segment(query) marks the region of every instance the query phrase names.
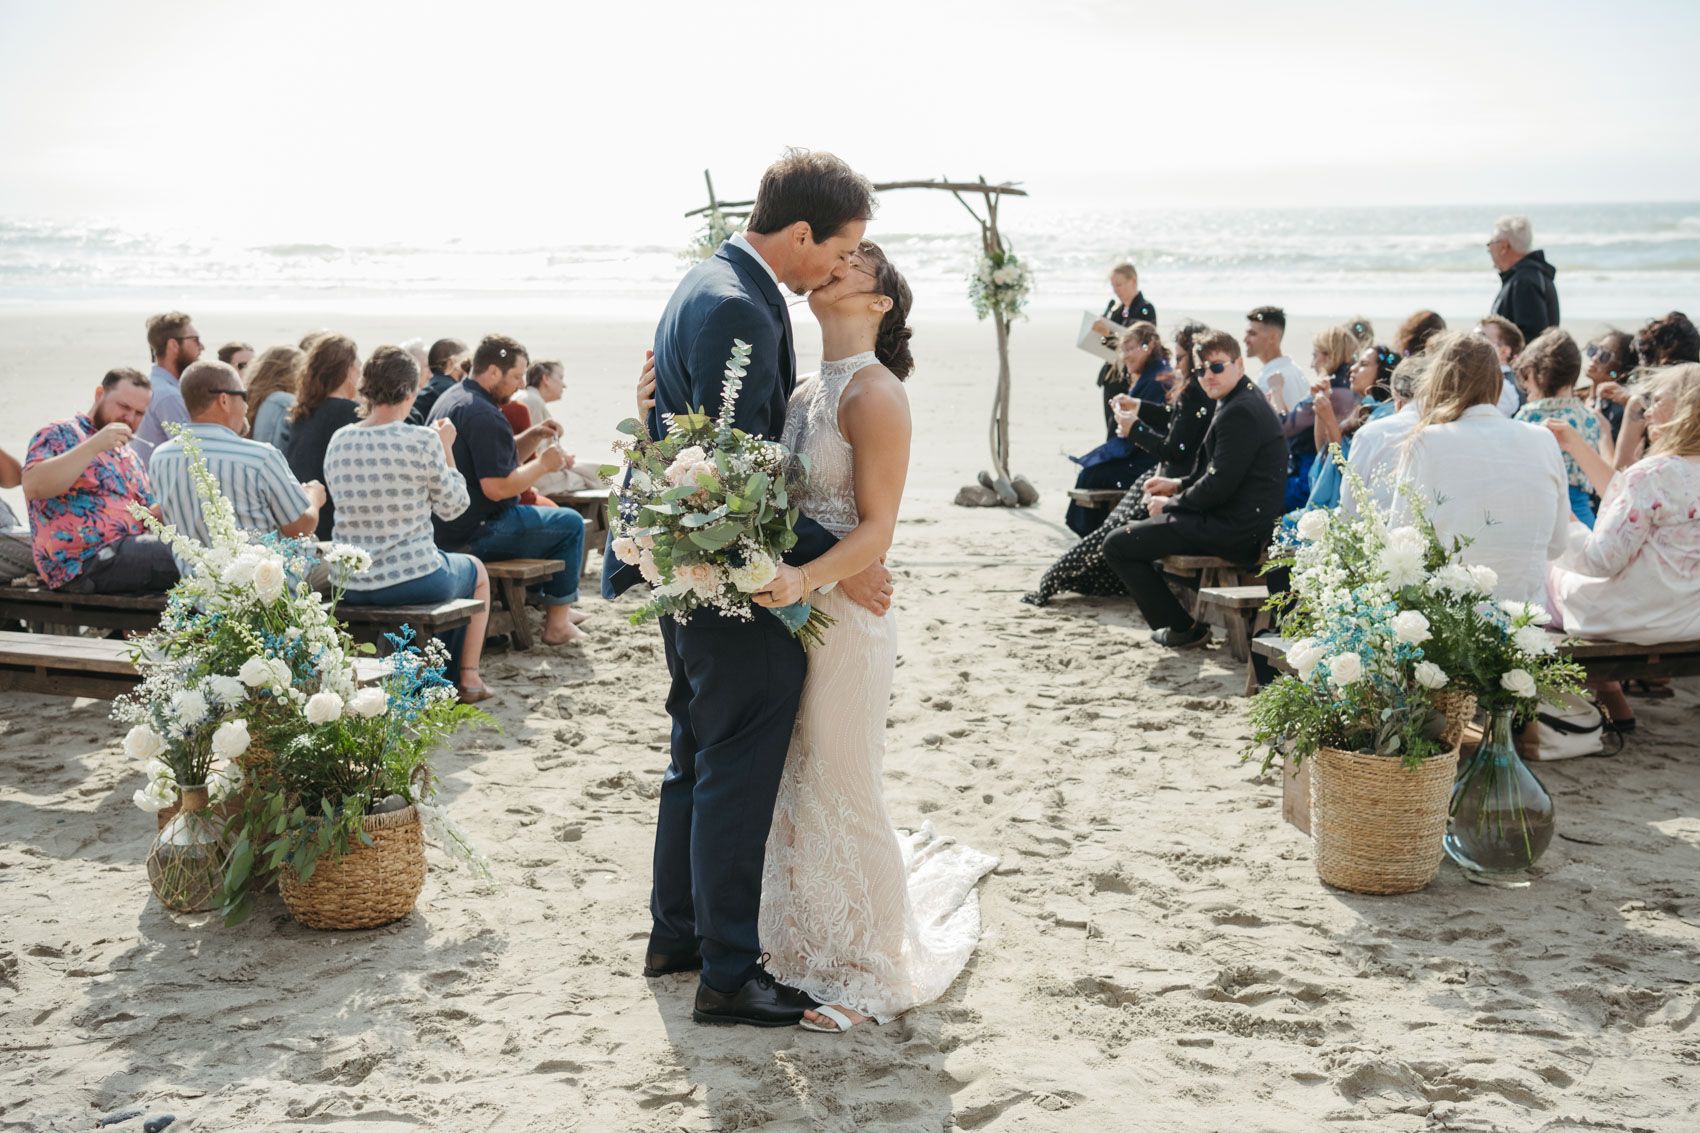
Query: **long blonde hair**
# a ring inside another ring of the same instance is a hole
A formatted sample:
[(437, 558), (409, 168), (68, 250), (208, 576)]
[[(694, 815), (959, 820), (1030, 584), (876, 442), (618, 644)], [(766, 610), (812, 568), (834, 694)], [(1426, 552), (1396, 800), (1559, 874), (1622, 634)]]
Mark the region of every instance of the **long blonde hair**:
[(1674, 402), (1672, 418), (1666, 424), (1656, 427), (1657, 433), (1648, 450), (1652, 455), (1700, 456), (1700, 363), (1684, 363), (1655, 372), (1648, 383), (1650, 394), (1655, 397), (1668, 397)]
[(276, 346), (267, 349), (248, 367), (246, 387), (249, 394), (246, 415), (251, 435), (259, 408), (268, 397), (279, 392), (295, 395), (306, 366), (306, 354), (293, 346)]
[(1413, 437), (1426, 427), (1456, 421), (1469, 409), (1478, 405), (1497, 405), (1503, 386), (1497, 350), (1484, 337), (1447, 332), (1431, 338), (1425, 352), (1430, 364), (1421, 384), (1420, 402), (1422, 409)]

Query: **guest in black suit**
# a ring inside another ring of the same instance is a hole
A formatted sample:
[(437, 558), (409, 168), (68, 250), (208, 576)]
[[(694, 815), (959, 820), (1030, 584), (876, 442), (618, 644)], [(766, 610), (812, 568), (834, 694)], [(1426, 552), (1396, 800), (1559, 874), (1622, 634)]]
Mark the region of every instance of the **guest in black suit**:
[(1201, 644), (1209, 640), (1209, 626), (1195, 621), (1173, 596), (1159, 568), (1162, 557), (1181, 554), (1212, 555), (1245, 562), (1256, 560), (1282, 513), (1287, 461), (1286, 441), (1280, 421), (1262, 393), (1245, 375), (1239, 345), (1232, 335), (1217, 331), (1201, 337), (1196, 345), (1204, 368), (1199, 381), (1217, 406), (1194, 473), (1181, 480), (1153, 477), (1146, 482), (1149, 518), (1130, 525), (1105, 539), (1104, 557), (1134, 598), (1159, 644), (1179, 649)]
[[(703, 608), (682, 624), (663, 617), (660, 624), (671, 681), (666, 706), (673, 719), (671, 761), (661, 784), (650, 909), (653, 919), (645, 975), (702, 969), (692, 1015), (696, 1022), (772, 1026), (797, 1023), (814, 1002), (778, 983), (762, 968), (758, 918), (766, 843), (806, 672), (803, 647), (775, 617), (737, 619)], [(652, 434), (660, 429), (660, 415), (700, 408), (719, 414), (724, 371), (735, 338), (754, 346), (734, 415), (737, 427), (755, 436), (780, 439), (797, 373), (790, 318), (780, 285), (802, 294), (843, 276), (872, 211), (871, 187), (840, 160), (828, 154), (793, 151), (765, 172), (745, 233), (735, 235), (684, 277), (662, 316), (654, 341), (656, 412), (649, 415)], [(877, 564), (839, 584), (848, 598), (882, 616), (890, 604), (889, 574)], [(804, 516), (795, 524), (799, 541), (786, 560), (807, 563), (837, 542), (829, 532)], [(604, 567), (604, 595), (612, 598), (638, 581), (636, 572), (609, 554)]]
[[(1156, 324), (1157, 314), (1153, 305), (1145, 299), (1139, 287), (1137, 271), (1131, 263), (1123, 262), (1111, 271), (1110, 283), (1115, 296), (1108, 304), (1103, 315), (1094, 325), (1094, 329), (1101, 335), (1105, 346), (1116, 347), (1119, 336), (1118, 328), (1124, 328), (1141, 321)], [(1107, 439), (1116, 436), (1116, 425), (1111, 403), (1116, 394), (1129, 392), (1131, 379), (1115, 362), (1102, 366), (1097, 379), (1103, 400)]]

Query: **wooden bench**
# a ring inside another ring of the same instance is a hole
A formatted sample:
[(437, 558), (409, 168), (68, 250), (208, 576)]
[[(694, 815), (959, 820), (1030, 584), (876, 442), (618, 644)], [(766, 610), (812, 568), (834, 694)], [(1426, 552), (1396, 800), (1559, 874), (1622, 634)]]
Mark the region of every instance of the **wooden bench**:
[(548, 497), (560, 506), (578, 511), (585, 520), (584, 561), (580, 575), (588, 574), (593, 556), (602, 554), (605, 549), (609, 535), (607, 508), (612, 490), (604, 488), (556, 494)]
[(1201, 555), (1170, 555), (1160, 560), (1161, 569), (1168, 576), (1173, 587), (1194, 618), (1201, 618), (1199, 594), (1203, 589), (1229, 587), (1256, 582), (1258, 569), (1255, 564), (1244, 564), (1213, 556)]
[(486, 562), (485, 567), (493, 585), (494, 594), (487, 636), (502, 633), (510, 635), (516, 649), (528, 650), (533, 643), (526, 607), (527, 587), (546, 580), (566, 567), (565, 561), (552, 559), (516, 559), (497, 562)]
[(1066, 493), (1069, 499), (1080, 506), (1089, 509), (1113, 509), (1125, 496), (1128, 489), (1071, 489)]
[[(166, 595), (112, 595), (64, 593), (41, 587), (0, 587), (0, 621), (21, 621), (38, 633), (50, 626), (101, 628), (136, 633), (154, 630), (166, 605)], [(415, 644), (422, 644), (441, 633), (465, 627), (482, 605), (469, 597), (432, 605), (390, 607), (341, 604), (335, 613), (346, 623), (356, 640), (385, 645), (384, 635), (406, 624), (415, 631)]]
[(1201, 587), (1198, 592), (1198, 618), (1225, 626), (1231, 657), (1243, 663), (1250, 662), (1252, 638), (1263, 618), (1263, 608), (1269, 597), (1267, 587), (1260, 585), (1240, 585), (1221, 587)]
[[(1700, 641), (1644, 645), (1603, 640), (1566, 639), (1562, 634), (1554, 633), (1559, 652), (1582, 665), (1589, 678), (1598, 680), (1657, 679), (1700, 674)], [(1286, 651), (1291, 644), (1286, 639), (1272, 636), (1252, 638), (1251, 653), (1266, 657), (1278, 671), (1289, 673), (1293, 670), (1286, 660)]]
[[(86, 637), (0, 631), (0, 690), (103, 699), (112, 699), (132, 689), (141, 679), (131, 659), (133, 644), (123, 639)], [(389, 663), (372, 658), (355, 659), (356, 678), (361, 685), (375, 683), (389, 672)]]

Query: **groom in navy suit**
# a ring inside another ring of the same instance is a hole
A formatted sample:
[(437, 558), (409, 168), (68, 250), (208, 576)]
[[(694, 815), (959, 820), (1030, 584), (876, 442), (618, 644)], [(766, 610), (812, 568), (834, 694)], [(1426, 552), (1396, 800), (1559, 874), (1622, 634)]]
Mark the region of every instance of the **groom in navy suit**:
[[(757, 926), (766, 840), (804, 681), (805, 652), (778, 619), (758, 610), (748, 622), (703, 610), (682, 625), (663, 617), (661, 627), (671, 682), (666, 708), (672, 718), (671, 761), (661, 787), (651, 903), (653, 926), (644, 972), (647, 977), (702, 968), (693, 1014), (697, 1022), (778, 1026), (795, 1024), (814, 1003), (801, 992), (779, 984), (762, 968)], [(703, 409), (718, 416), (725, 368), (736, 338), (754, 347), (735, 412), (735, 426), (750, 434), (779, 440), (797, 373), (792, 328), (781, 284), (800, 295), (841, 277), (862, 238), (873, 204), (870, 184), (833, 155), (792, 150), (765, 172), (746, 228), (686, 275), (663, 314), (655, 336), (656, 410), (650, 415), (650, 432), (659, 437), (662, 414)], [(848, 597), (881, 616), (890, 605), (890, 575), (879, 565), (839, 584)], [(785, 558), (798, 565), (816, 559), (836, 542), (832, 535), (804, 516), (796, 525), (798, 544)], [(611, 599), (641, 580), (610, 553), (605, 557), (603, 595)]]

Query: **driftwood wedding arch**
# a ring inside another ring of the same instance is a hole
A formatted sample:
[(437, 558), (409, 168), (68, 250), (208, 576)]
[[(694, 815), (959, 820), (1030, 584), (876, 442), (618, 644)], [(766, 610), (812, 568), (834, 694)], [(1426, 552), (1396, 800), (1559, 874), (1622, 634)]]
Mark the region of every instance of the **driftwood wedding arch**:
[[(1024, 476), (1010, 474), (1010, 389), (1009, 336), (1012, 313), (994, 304), (988, 312), (994, 322), (998, 355), (998, 370), (990, 432), (992, 470), (980, 474), (979, 483), (960, 490), (955, 502), (969, 506), (1029, 506), (1037, 501), (1037, 492)], [(1026, 197), (1028, 193), (1013, 182), (990, 183), (982, 176), (973, 181), (953, 181), (947, 178), (874, 183), (875, 192), (918, 189), (950, 192), (980, 226), (984, 259), (1001, 264), (1010, 253), (998, 229), (999, 207), (1003, 196)], [(731, 222), (745, 220), (754, 201), (720, 201), (715, 193), (711, 172), (704, 170), (709, 204), (686, 213), (686, 217), (707, 216), (704, 239), (710, 250), (734, 230)], [(967, 196), (981, 196), (983, 213), (970, 205)]]

